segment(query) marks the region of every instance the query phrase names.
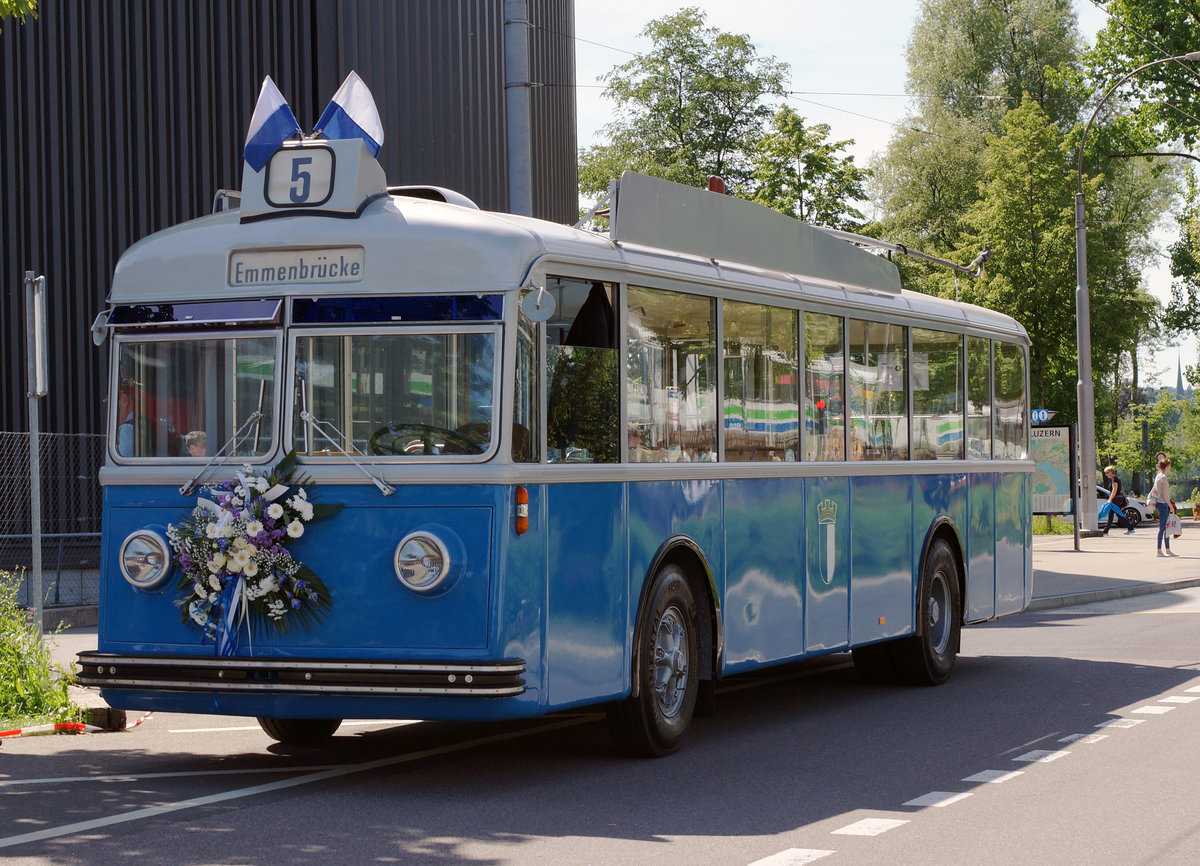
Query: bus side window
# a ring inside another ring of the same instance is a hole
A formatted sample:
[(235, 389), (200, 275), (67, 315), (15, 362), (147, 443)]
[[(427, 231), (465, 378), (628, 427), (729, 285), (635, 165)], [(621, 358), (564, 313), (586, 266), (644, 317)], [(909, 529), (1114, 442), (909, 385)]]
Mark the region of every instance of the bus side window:
[(611, 284), (600, 281), (561, 277), (547, 277), (547, 288), (556, 298), (555, 314), (546, 324), (547, 461), (559, 463), (615, 463), (620, 459), (619, 428), (619, 373), (614, 306), (615, 287)]

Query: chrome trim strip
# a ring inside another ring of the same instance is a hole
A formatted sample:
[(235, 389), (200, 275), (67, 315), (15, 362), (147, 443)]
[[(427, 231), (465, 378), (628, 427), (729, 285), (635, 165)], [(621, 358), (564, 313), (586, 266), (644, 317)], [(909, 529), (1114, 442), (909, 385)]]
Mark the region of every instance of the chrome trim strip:
[(181, 667), (242, 668), (272, 670), (313, 670), (356, 671), (367, 673), (394, 671), (429, 673), (469, 673), (473, 674), (522, 673), (525, 669), (524, 663), (511, 661), (492, 664), (440, 663), (399, 663), (311, 661), (300, 659), (245, 659), (236, 657), (216, 658), (129, 656), (91, 652), (78, 655), (80, 663), (131, 664), (141, 667)]
[(136, 690), (159, 690), (200, 692), (263, 692), (278, 693), (364, 695), (455, 695), (500, 697), (520, 695), (526, 690), (523, 685), (490, 688), (474, 686), (456, 688), (419, 686), (355, 686), (260, 683), (242, 683), (218, 681), (173, 681), (117, 679), (103, 680), (80, 676), (80, 684), (104, 689), (121, 688)]

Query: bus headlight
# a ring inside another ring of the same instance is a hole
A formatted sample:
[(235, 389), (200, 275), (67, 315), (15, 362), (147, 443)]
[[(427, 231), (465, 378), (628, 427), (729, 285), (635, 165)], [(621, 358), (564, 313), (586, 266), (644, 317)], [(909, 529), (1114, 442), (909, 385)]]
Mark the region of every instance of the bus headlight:
[(169, 572), (171, 563), (168, 543), (158, 532), (148, 529), (140, 529), (129, 535), (122, 544), (118, 556), (119, 565), (123, 576), (130, 584), (140, 589), (147, 590), (155, 588), (165, 580)]
[(445, 545), (435, 536), (427, 532), (419, 531), (406, 536), (397, 547), (394, 560), (396, 574), (400, 581), (411, 590), (423, 593), (430, 592), (443, 583), (450, 571), (451, 561)]

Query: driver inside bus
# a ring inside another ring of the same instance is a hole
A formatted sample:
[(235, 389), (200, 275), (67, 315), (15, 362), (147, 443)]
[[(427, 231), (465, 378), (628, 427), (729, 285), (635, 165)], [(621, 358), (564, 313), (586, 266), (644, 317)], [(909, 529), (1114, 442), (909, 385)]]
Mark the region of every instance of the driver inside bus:
[(125, 457), (133, 457), (134, 447), (134, 407), (137, 401), (137, 383), (129, 379), (121, 379), (118, 390), (117, 407), (117, 416), (118, 420), (116, 450), (119, 455)]

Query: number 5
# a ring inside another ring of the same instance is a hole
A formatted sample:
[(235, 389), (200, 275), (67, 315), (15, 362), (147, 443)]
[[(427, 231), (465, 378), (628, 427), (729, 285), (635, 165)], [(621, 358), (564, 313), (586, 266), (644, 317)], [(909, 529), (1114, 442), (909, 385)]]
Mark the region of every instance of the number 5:
[(307, 201), (310, 193), (311, 171), (307, 169), (302, 170), (302, 167), (310, 165), (314, 160), (310, 155), (302, 157), (294, 157), (292, 161), (292, 173), (291, 180), (293, 184), (289, 191), (291, 201), (297, 205)]

